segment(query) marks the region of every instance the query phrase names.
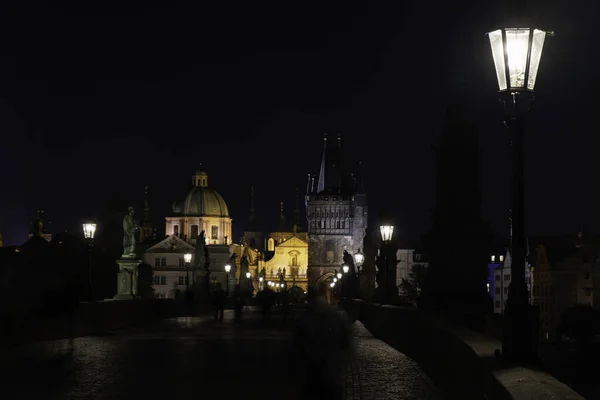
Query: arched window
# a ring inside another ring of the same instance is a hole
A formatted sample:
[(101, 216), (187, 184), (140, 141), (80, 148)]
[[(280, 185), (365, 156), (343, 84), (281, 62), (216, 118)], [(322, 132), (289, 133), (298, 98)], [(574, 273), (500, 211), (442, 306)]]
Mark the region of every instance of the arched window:
[(274, 251), (275, 249), (275, 243), (273, 238), (269, 238), (268, 240), (268, 244), (267, 249), (269, 251)]

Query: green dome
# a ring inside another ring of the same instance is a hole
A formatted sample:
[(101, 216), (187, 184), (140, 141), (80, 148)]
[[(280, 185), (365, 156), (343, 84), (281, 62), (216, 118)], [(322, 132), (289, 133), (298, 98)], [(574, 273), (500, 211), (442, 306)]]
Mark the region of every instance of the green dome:
[(184, 200), (176, 201), (173, 205), (172, 209), (175, 214), (186, 216), (204, 216), (225, 217), (229, 217), (228, 208), (223, 198), (214, 190), (205, 186), (195, 186), (190, 191)]

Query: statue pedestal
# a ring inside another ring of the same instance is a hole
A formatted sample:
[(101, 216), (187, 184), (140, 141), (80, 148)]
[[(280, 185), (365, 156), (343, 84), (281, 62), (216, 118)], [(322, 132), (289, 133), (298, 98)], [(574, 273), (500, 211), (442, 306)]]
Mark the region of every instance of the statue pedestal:
[(117, 275), (117, 293), (114, 297), (115, 300), (129, 300), (137, 298), (137, 289), (138, 267), (142, 262), (142, 260), (123, 258), (116, 261), (119, 265), (119, 271)]

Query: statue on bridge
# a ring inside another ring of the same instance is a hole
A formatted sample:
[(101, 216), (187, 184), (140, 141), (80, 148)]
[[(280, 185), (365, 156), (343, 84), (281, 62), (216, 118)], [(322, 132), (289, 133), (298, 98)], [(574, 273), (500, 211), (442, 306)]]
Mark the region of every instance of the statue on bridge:
[(136, 244), (135, 233), (139, 228), (136, 222), (133, 218), (134, 214), (134, 208), (129, 205), (127, 213), (123, 219), (123, 229), (124, 233), (123, 240), (123, 249), (124, 247), (122, 258), (135, 258), (136, 254), (135, 249)]

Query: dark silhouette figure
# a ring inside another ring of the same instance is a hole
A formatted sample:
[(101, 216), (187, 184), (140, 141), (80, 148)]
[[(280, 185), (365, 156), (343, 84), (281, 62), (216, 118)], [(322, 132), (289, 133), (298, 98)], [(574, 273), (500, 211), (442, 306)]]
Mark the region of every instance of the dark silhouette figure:
[(345, 369), (351, 349), (351, 337), (349, 323), (344, 313), (330, 306), (327, 302), (324, 285), (322, 284), (318, 293), (309, 288), (308, 303), (308, 310), (302, 317), (297, 328), (294, 346), (294, 350), (302, 368), (298, 375), (302, 380), (302, 399), (323, 399), (332, 400), (343, 399), (345, 394)]
[[(434, 312), (442, 313), (471, 328), (481, 330), (485, 314), (491, 312), (492, 304), (486, 288), (488, 272), (487, 263), (491, 248), (492, 236), (490, 227), (481, 217), (480, 154), (477, 129), (466, 121), (456, 108), (450, 106), (447, 113), (447, 126), (436, 149), (438, 162), (436, 204), (432, 218), (432, 226), (423, 239), (423, 245), (430, 261), (419, 302), (419, 306)], [(464, 257), (464, 249), (469, 249), (469, 257)]]
[(285, 286), (283, 287), (280, 293), (280, 298), (284, 323), (287, 323), (290, 310), (290, 297), (289, 292)]
[(232, 297), (233, 304), (234, 310), (234, 320), (237, 326), (241, 321), (241, 316), (243, 308), (245, 304), (244, 294), (241, 289), (241, 284), (236, 284)]
[(262, 306), (263, 319), (265, 322), (270, 320), (272, 307), (273, 307), (275, 294), (273, 290), (272, 290), (267, 286), (258, 294), (257, 299)]
[(223, 322), (224, 309), (226, 300), (226, 295), (222, 287), (221, 283), (217, 283), (217, 284), (212, 296), (214, 311), (214, 315), (215, 321)]

